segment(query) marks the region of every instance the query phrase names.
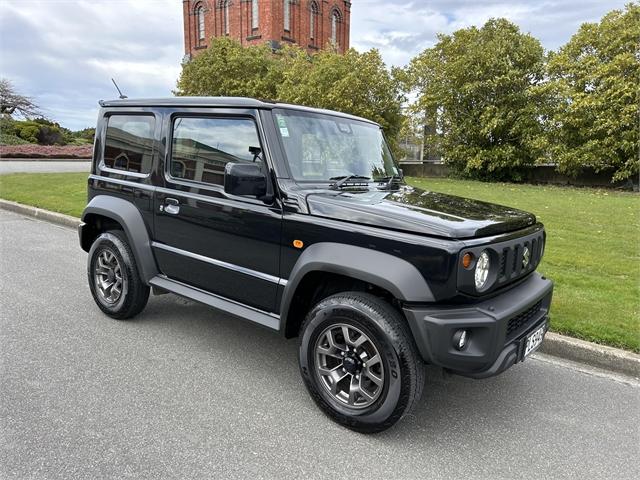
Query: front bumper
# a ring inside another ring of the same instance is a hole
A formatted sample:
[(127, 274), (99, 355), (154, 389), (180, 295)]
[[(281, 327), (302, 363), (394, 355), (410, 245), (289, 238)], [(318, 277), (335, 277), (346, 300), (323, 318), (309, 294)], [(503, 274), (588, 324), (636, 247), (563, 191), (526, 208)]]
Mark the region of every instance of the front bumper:
[[(403, 309), (422, 357), (428, 363), (443, 367), (457, 374), (477, 378), (483, 378), (497, 375), (524, 358), (524, 343), (527, 335), (542, 325), (548, 326), (549, 311), (554, 283), (535, 272), (524, 282), (493, 298), (468, 306), (445, 306), (439, 305), (415, 307), (406, 305)], [(453, 344), (453, 335), (460, 329), (468, 330), (467, 343), (463, 351), (458, 351)]]

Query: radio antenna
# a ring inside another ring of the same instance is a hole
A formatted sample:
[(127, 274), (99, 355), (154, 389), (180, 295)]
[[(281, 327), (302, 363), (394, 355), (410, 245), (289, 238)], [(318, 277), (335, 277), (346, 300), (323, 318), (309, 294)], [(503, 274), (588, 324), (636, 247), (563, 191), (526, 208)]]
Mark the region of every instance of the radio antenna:
[(116, 82), (112, 77), (111, 79), (112, 81), (119, 94), (119, 98), (122, 99), (127, 99), (128, 97), (122, 93), (122, 92)]

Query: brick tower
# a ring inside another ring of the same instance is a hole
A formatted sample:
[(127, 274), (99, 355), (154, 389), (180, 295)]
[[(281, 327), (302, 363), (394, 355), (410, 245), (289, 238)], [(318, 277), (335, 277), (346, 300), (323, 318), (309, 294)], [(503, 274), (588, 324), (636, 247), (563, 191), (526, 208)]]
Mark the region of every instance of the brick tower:
[(349, 35), (351, 2), (347, 0), (183, 0), (184, 39), (185, 43), (185, 60), (188, 60), (207, 47), (212, 37), (228, 36), (237, 40), (244, 45), (267, 43), (275, 49), (286, 43), (296, 43), (312, 53), (333, 43), (340, 53), (349, 49)]

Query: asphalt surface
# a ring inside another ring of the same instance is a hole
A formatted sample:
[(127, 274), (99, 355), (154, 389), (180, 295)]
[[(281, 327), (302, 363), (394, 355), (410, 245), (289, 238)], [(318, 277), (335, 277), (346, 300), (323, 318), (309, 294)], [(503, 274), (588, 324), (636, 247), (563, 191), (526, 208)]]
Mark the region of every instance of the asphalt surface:
[(19, 173), (55, 173), (78, 172), (89, 172), (91, 161), (36, 161), (24, 160), (22, 161), (0, 161), (0, 174)]
[(87, 478), (335, 478), (339, 479), (540, 478), (640, 478), (640, 386), (634, 381), (539, 356), (520, 364), (498, 377), (480, 381), (444, 376), (430, 368), (423, 398), (415, 413), (388, 431), (371, 437), (354, 433), (327, 420), (308, 397), (296, 368), (296, 341), (288, 341), (271, 332), (170, 295), (152, 297), (146, 310), (135, 321), (117, 322), (102, 315), (90, 297), (85, 274), (86, 254), (79, 249), (75, 231), (0, 210), (0, 479)]

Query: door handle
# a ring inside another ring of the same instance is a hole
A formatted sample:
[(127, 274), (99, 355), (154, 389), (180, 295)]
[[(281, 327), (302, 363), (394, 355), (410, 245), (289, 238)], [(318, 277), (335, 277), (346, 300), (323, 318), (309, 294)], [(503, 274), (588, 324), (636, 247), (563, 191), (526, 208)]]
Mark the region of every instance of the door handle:
[(165, 212), (172, 215), (176, 215), (179, 213), (180, 209), (179, 202), (177, 199), (171, 198), (166, 198), (164, 202), (164, 212)]

